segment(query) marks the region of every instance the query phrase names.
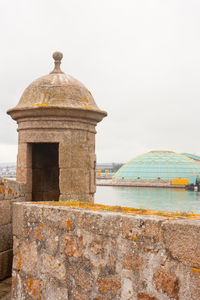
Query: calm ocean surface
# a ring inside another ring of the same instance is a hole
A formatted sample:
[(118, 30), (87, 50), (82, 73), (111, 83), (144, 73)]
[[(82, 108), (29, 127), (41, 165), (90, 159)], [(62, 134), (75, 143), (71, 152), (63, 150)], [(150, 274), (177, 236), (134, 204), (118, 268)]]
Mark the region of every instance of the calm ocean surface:
[(146, 208), (158, 210), (171, 211), (177, 212), (184, 211), (192, 211), (196, 213), (200, 214), (200, 192), (186, 191), (183, 189), (157, 188), (150, 188), (128, 187), (117, 187), (101, 186), (97, 186), (97, 191), (95, 197), (95, 203), (103, 204), (108, 205), (113, 205), (130, 207), (141, 208)]

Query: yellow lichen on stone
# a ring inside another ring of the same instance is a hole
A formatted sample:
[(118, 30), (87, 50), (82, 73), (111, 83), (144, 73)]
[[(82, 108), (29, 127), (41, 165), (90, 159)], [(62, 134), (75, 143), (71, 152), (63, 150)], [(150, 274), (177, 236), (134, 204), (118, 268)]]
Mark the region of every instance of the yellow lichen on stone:
[[(48, 202), (38, 202), (37, 204), (41, 205), (54, 206), (64, 206), (82, 208), (91, 210), (96, 211), (102, 210), (103, 211), (110, 211), (119, 212), (127, 214), (134, 214), (147, 216), (148, 215), (158, 216), (163, 218), (163, 221), (167, 220), (186, 219), (200, 219), (200, 214), (192, 214), (184, 216), (183, 217), (181, 213), (173, 212), (161, 211), (157, 211), (149, 209), (146, 209), (142, 210), (138, 208), (125, 207), (115, 206), (111, 206), (99, 204), (90, 203), (88, 202), (72, 201), (68, 200), (69, 201)], [(34, 202), (28, 204), (34, 204)]]
[(11, 195), (13, 191), (12, 190), (10, 187), (8, 190), (8, 195)]
[(49, 106), (49, 103), (43, 103), (39, 104), (34, 104), (33, 107), (44, 107)]
[(200, 269), (195, 268), (191, 268), (191, 271), (195, 274), (199, 274), (200, 276)]
[(66, 223), (67, 223), (67, 227), (69, 230), (71, 226), (71, 222), (69, 218)]
[(87, 98), (85, 97), (84, 96), (84, 101), (88, 103), (89, 102)]
[(6, 193), (5, 192), (5, 188), (3, 184), (0, 184), (0, 194)]
[(16, 264), (16, 269), (19, 270), (21, 269), (23, 259), (22, 261), (22, 254), (20, 251), (17, 255), (18, 257), (17, 266)]

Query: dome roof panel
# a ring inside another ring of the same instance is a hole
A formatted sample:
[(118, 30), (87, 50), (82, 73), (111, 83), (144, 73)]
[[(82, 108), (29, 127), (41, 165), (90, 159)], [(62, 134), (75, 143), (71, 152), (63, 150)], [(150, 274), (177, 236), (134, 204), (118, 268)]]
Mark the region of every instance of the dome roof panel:
[(165, 180), (170, 180), (173, 178), (188, 178), (191, 176), (195, 176), (200, 175), (200, 166), (197, 162), (190, 158), (181, 154), (176, 153), (169, 151), (152, 151), (136, 157), (131, 160), (126, 164), (122, 166), (114, 176), (114, 178), (126, 178), (130, 179), (130, 175), (132, 179), (139, 177), (142, 179), (156, 179), (159, 177)]

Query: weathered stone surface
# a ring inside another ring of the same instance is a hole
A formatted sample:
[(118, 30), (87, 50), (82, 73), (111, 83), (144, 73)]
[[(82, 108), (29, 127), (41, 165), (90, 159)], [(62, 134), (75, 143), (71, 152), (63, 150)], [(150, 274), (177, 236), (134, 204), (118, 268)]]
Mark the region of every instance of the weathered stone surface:
[(122, 299), (126, 300), (130, 300), (134, 298), (134, 293), (133, 284), (132, 280), (128, 278), (124, 278), (122, 281), (122, 290), (121, 295)]
[[(51, 255), (55, 255), (57, 251), (59, 242), (59, 238), (55, 231), (50, 228), (46, 227), (43, 227), (44, 234), (46, 238), (45, 239), (45, 247), (47, 252)], [(41, 226), (43, 226), (43, 223), (41, 223)]]
[(65, 264), (64, 260), (60, 258), (56, 258), (46, 253), (44, 253), (41, 257), (42, 262), (41, 265), (41, 273), (51, 275), (61, 281), (65, 281), (66, 277), (66, 273)]
[[(67, 264), (67, 276), (69, 276), (74, 279), (73, 280), (75, 283), (75, 287), (79, 287), (81, 289), (82, 293), (82, 294), (86, 294), (90, 291), (91, 293), (92, 286), (94, 281), (93, 272), (93, 266), (89, 259), (83, 257), (79, 257), (81, 258), (73, 260), (71, 258)], [(77, 271), (78, 269), (78, 273)]]
[(3, 181), (4, 180), (0, 179), (0, 200), (4, 200), (5, 198), (5, 184), (4, 186)]
[(15, 201), (22, 200), (24, 201), (24, 196), (25, 190), (23, 184), (20, 184), (15, 181), (1, 178), (0, 181), (0, 275), (1, 279), (3, 279), (10, 274), (11, 270), (12, 258), (12, 227), (11, 223), (12, 211), (12, 205)]
[(0, 226), (3, 225), (11, 223), (11, 204), (9, 200), (3, 200), (5, 201), (0, 201)]
[[(40, 296), (45, 300), (49, 299), (106, 300), (169, 300), (173, 299), (180, 300), (190, 299), (195, 300), (200, 298), (200, 269), (193, 266), (196, 257), (192, 256), (191, 264), (183, 262), (183, 253), (177, 252), (179, 256), (172, 255), (174, 248), (170, 248), (170, 240), (176, 245), (180, 244), (179, 234), (176, 238), (176, 229), (177, 234), (181, 233), (181, 226), (185, 227), (185, 222), (179, 220), (161, 221), (160, 217), (129, 215), (118, 213), (102, 211), (92, 211), (78, 207), (54, 206), (35, 204), (22, 204), (15, 204), (24, 207), (21, 211), (24, 222), (24, 227), (28, 233), (25, 238), (23, 231), (14, 236), (14, 251), (13, 274), (16, 278), (17, 285), (13, 285), (13, 300), (23, 300), (36, 299)], [(189, 227), (193, 228), (194, 235), (198, 235), (199, 221), (187, 220), (186, 234), (188, 238)], [(33, 298), (33, 290), (29, 283), (31, 278), (35, 280), (35, 298)]]
[(13, 234), (16, 235), (20, 235), (22, 236), (24, 232), (24, 208), (23, 206), (16, 203), (14, 203), (13, 206), (13, 215), (15, 215), (15, 218), (13, 218), (13, 226), (12, 224), (13, 230)]
[(68, 300), (68, 289), (63, 285), (59, 285), (55, 280), (51, 280), (44, 283), (46, 284), (43, 289), (42, 294), (42, 300)]
[(196, 223), (196, 227), (190, 224), (186, 221), (178, 221), (177, 223), (173, 222), (174, 223), (168, 223), (163, 225), (164, 232), (164, 236), (166, 247), (174, 258), (177, 259), (183, 263), (193, 267), (200, 268), (200, 225), (198, 220)]
[(179, 299), (178, 292), (179, 294), (179, 283), (178, 278), (177, 278), (175, 273), (165, 270), (167, 269), (161, 268), (155, 272), (153, 277), (155, 282), (156, 288), (159, 292), (163, 291), (163, 292), (168, 294), (168, 296), (177, 300)]
[(41, 280), (32, 278), (27, 278), (29, 279), (24, 280), (23, 284), (27, 295), (28, 295), (32, 298), (30, 299), (39, 300), (41, 299), (41, 290), (43, 282)]
[(7, 224), (5, 225), (1, 225), (0, 228), (0, 252), (3, 252), (7, 250), (12, 249), (12, 231), (11, 224)]
[(72, 150), (71, 141), (71, 132), (69, 132), (70, 136), (70, 137), (69, 141), (61, 142), (59, 145), (59, 165), (61, 169), (64, 168), (70, 168), (71, 166), (71, 153), (73, 149)]
[(82, 253), (82, 249), (81, 248), (78, 244), (78, 240), (77, 242), (75, 238), (74, 238), (72, 234), (66, 234), (63, 236), (64, 252), (67, 256), (78, 258), (81, 257)]
[[(13, 269), (18, 270), (22, 270), (25, 274), (33, 276), (36, 275), (37, 271), (38, 257), (37, 249), (37, 245), (36, 242), (21, 241), (23, 242), (19, 245), (18, 243), (18, 250), (16, 254), (14, 256), (13, 265)], [(14, 247), (15, 249), (15, 245), (14, 243)]]
[(195, 299), (199, 299), (200, 291), (200, 270), (198, 269), (194, 269), (193, 267), (190, 271), (190, 297), (192, 300)]
[(139, 300), (159, 300), (155, 297), (150, 295), (151, 294), (142, 293), (138, 293), (137, 298)]
[(43, 239), (44, 241), (44, 236), (42, 232), (42, 227), (41, 226), (39, 227), (40, 226), (36, 227), (33, 229), (33, 234), (32, 235), (33, 239), (42, 241)]
[(12, 249), (8, 250), (7, 250), (3, 252), (0, 252), (0, 280), (2, 280), (7, 277), (11, 276), (12, 268), (12, 263), (13, 253)]
[(72, 294), (74, 298), (74, 300), (88, 300), (88, 296), (83, 294), (76, 289), (75, 288), (72, 292)]
[(132, 253), (128, 253), (125, 257), (123, 261), (123, 268), (129, 270), (136, 271), (134, 272), (139, 272), (141, 270), (142, 262), (140, 256), (136, 254)]
[(109, 276), (111, 277), (99, 278), (98, 281), (98, 287), (101, 293), (103, 294), (109, 292), (113, 295), (117, 295), (118, 294), (121, 287), (121, 278), (118, 276)]

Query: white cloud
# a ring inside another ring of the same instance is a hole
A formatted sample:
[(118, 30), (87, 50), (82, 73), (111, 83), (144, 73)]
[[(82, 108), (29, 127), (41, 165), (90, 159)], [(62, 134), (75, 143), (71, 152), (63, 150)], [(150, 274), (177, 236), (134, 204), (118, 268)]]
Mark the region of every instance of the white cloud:
[[(38, 77), (50, 73), (53, 63), (51, 57), (52, 51), (59, 50), (64, 53), (62, 69), (84, 83), (92, 92), (99, 107), (108, 111), (108, 117), (98, 126), (97, 145), (97, 161), (125, 161), (142, 152), (154, 149), (167, 149), (182, 152), (200, 153), (200, 143), (198, 136), (200, 101), (200, 17), (200, 1), (172, 0), (167, 1), (159, 0), (60, 0), (56, 1), (22, 0), (17, 1), (1, 0), (0, 7), (1, 44), (0, 52), (1, 60), (0, 80), (1, 84), (1, 100), (0, 137), (2, 144), (16, 144), (17, 137), (14, 122), (6, 116), (6, 110), (16, 105), (23, 91), (29, 83)], [(15, 158), (15, 150), (10, 157), (12, 162)]]
[(1, 144), (0, 145), (0, 163), (13, 162), (15, 163), (16, 162), (17, 152), (17, 145)]

